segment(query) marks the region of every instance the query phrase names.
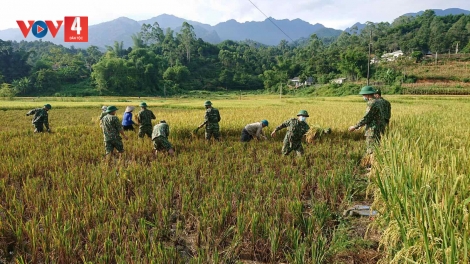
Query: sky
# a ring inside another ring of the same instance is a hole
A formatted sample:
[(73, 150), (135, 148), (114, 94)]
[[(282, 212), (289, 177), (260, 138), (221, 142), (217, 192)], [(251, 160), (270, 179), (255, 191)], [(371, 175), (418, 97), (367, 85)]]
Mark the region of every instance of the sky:
[[(17, 1), (11, 0), (3, 0), (0, 6), (0, 30), (11, 28), (19, 28), (15, 20), (63, 20), (63, 16), (88, 16), (89, 26), (111, 20), (124, 16), (138, 21), (151, 18), (163, 14), (171, 14), (186, 19), (212, 25), (232, 19), (242, 22), (251, 21), (262, 21), (266, 19), (265, 14), (276, 19), (294, 19), (299, 18), (312, 24), (319, 23), (327, 27), (338, 29), (344, 29), (351, 26), (357, 22), (391, 22), (402, 14), (429, 9), (437, 9), (458, 8), (470, 10), (470, 0), (396, 0), (392, 1), (378, 0), (155, 0), (111, 1), (89, 0), (68, 1), (60, 0), (50, 0), (46, 1), (28, 0)], [(260, 12), (253, 4), (257, 6), (265, 15)]]

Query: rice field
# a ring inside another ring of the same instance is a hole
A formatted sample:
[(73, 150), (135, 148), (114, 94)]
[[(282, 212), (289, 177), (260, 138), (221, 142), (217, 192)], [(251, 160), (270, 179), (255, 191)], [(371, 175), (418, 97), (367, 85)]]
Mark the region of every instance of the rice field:
[[(468, 97), (443, 97), (395, 96), (388, 98), (392, 104), (392, 119), (389, 132), (376, 156), (370, 175), (359, 165), (366, 147), (362, 131), (350, 133), (346, 130), (363, 116), (366, 105), (359, 96), (336, 98), (279, 98), (275, 96), (245, 96), (240, 99), (227, 97), (201, 99), (113, 98), (74, 98), (70, 99), (32, 98), (2, 102), (0, 118), (4, 123), (0, 131), (0, 262), (25, 263), (378, 263), (464, 263), (468, 258), (469, 230), (468, 226), (469, 180), (468, 139), (470, 135)], [(125, 153), (121, 159), (104, 160), (103, 136), (97, 120), (103, 105), (117, 105), (120, 120), (126, 105), (138, 106), (143, 99), (159, 120), (164, 119), (170, 126), (170, 141), (175, 148), (176, 156), (154, 155), (150, 138), (139, 139), (134, 131), (126, 132), (130, 140), (123, 140)], [(266, 141), (243, 143), (238, 142), (241, 131), (246, 124), (267, 119), (270, 127), (263, 129), (266, 135), (285, 120), (294, 117), (301, 108), (307, 110), (311, 117), (306, 121), (312, 126), (330, 127), (333, 132), (312, 143), (304, 144), (305, 154), (302, 158), (280, 156), (284, 131)], [(205, 142), (202, 128), (197, 135), (190, 133), (203, 121), (205, 100), (210, 100), (221, 113), (221, 142)], [(25, 116), (27, 110), (52, 103), (49, 119), (53, 133), (34, 134), (30, 117)], [(374, 218), (360, 219), (342, 216), (342, 211), (354, 204), (373, 204), (379, 215)]]

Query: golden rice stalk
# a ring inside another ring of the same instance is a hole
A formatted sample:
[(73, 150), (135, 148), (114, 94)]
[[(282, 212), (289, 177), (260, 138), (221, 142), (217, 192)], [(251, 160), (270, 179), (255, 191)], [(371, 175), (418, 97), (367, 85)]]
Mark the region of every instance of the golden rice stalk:
[(314, 144), (316, 139), (317, 140), (319, 139), (325, 134), (329, 134), (331, 133), (331, 129), (329, 128), (325, 128), (325, 129), (317, 125), (313, 125), (315, 126), (311, 126), (309, 130), (306, 134), (306, 139), (307, 143)]
[(366, 154), (362, 159), (360, 164), (362, 165), (360, 166), (367, 167), (371, 167), (374, 160), (374, 158), (373, 154)]

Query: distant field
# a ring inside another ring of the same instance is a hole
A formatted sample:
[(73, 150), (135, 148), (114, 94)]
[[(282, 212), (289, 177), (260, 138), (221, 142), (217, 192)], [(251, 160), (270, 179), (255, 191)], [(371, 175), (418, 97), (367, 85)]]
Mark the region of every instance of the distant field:
[(424, 65), (417, 64), (408, 66), (403, 69), (406, 75), (413, 75), (421, 79), (438, 80), (464, 81), (470, 82), (470, 61), (439, 61), (437, 65), (433, 63), (429, 63)]
[[(392, 106), (392, 122), (371, 174), (367, 176), (359, 164), (365, 149), (362, 132), (348, 133), (347, 127), (354, 124), (363, 116), (366, 105), (359, 96), (336, 98), (295, 98), (272, 96), (243, 96), (229, 95), (204, 99), (122, 98), (113, 97), (69, 98), (24, 98), (13, 101), (1, 101), (0, 118), (4, 123), (0, 130), (0, 261), (58, 263), (92, 262), (97, 263), (253, 263), (350, 263), (351, 259), (359, 263), (402, 263), (411, 260), (422, 263), (428, 260), (465, 262), (469, 243), (468, 206), (470, 130), (468, 97), (412, 96), (389, 96)], [(177, 157), (153, 157), (151, 139), (140, 140), (134, 132), (128, 132), (129, 140), (123, 140), (126, 152), (122, 160), (104, 161), (103, 137), (97, 121), (101, 105), (117, 105), (120, 120), (126, 105), (137, 105), (144, 100), (159, 120), (165, 119), (170, 126), (170, 141), (175, 147)], [(332, 128), (333, 133), (312, 144), (304, 144), (305, 154), (302, 158), (280, 156), (284, 131), (269, 141), (242, 144), (237, 140), (244, 125), (264, 119), (270, 120), (266, 135), (284, 120), (294, 117), (301, 108), (310, 113), (309, 124)], [(203, 102), (208, 99), (220, 110), (222, 141), (210, 143), (203, 141), (203, 130), (195, 136), (190, 132), (203, 121), (204, 111)], [(49, 116), (52, 134), (35, 134), (26, 111), (45, 103), (53, 104)], [(359, 219), (342, 216), (343, 210), (354, 204), (373, 204), (381, 215), (373, 219)], [(375, 225), (366, 236), (366, 228), (371, 223)]]
[(457, 61), (439, 60), (438, 64), (430, 63), (422, 65), (420, 64), (415, 64), (404, 66), (401, 70), (405, 76), (417, 78), (416, 83), (402, 83), (402, 94), (423, 95), (470, 95), (470, 61)]

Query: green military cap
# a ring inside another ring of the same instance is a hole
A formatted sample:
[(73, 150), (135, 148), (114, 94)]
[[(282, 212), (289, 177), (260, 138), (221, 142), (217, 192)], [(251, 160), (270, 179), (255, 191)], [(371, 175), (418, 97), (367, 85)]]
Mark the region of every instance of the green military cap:
[(359, 93), (361, 95), (366, 95), (375, 94), (376, 92), (376, 90), (371, 86), (364, 86)]
[(46, 109), (50, 109), (53, 107), (49, 104), (45, 104), (44, 107), (48, 108)]
[(211, 101), (207, 100), (209, 101), (205, 101), (204, 105), (207, 106), (212, 105)]
[(141, 102), (140, 105), (142, 107), (147, 107), (147, 104), (145, 102)]
[(268, 122), (267, 120), (262, 120), (261, 123), (263, 124), (267, 127), (269, 123)]
[(296, 115), (298, 116), (302, 116), (309, 117), (308, 112), (305, 110), (300, 110), (298, 114)]
[(106, 111), (108, 113), (110, 113), (118, 110), (119, 109), (115, 106), (109, 106)]

